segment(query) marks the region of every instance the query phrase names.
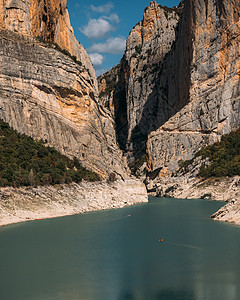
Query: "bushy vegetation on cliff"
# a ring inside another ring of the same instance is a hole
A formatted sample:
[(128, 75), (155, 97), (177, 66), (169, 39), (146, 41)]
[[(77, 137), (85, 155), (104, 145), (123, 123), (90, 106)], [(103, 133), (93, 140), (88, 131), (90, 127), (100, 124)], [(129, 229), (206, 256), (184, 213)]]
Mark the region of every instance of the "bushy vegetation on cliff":
[(210, 164), (206, 166), (206, 165), (202, 164), (200, 169), (199, 176), (206, 178), (213, 177), (218, 177), (227, 176), (231, 177), (236, 175), (240, 175), (240, 128), (238, 130), (226, 135), (222, 137), (221, 141), (207, 147), (199, 151), (198, 155), (202, 156), (202, 158), (209, 158)]
[(185, 161), (179, 161), (180, 170), (181, 170), (185, 173), (189, 171), (189, 166), (192, 165), (195, 159), (200, 156), (204, 162), (200, 167), (199, 176), (204, 178), (217, 177), (231, 177), (236, 175), (240, 175), (240, 129), (237, 130), (229, 134), (222, 136), (221, 141), (213, 144), (202, 149), (196, 153), (193, 159)]
[(19, 134), (6, 123), (0, 120), (0, 186), (12, 186), (47, 185), (51, 185), (63, 183), (79, 182), (83, 179), (90, 181), (94, 181), (99, 180), (98, 175), (82, 167), (78, 159), (75, 158), (72, 160), (61, 154), (53, 148), (49, 147), (45, 147), (43, 141), (35, 141), (31, 138), (23, 134)]

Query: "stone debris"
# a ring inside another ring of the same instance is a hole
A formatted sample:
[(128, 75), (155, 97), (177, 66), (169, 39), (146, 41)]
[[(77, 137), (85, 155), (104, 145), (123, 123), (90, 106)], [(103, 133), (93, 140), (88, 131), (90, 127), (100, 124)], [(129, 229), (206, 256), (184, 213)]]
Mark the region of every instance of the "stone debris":
[(78, 184), (74, 183), (67, 185), (46, 186), (38, 187), (0, 188), (0, 226), (15, 223), (38, 219), (52, 218), (57, 217), (82, 213), (84, 212), (117, 208), (147, 202), (148, 198), (145, 186), (141, 181), (130, 179), (125, 181), (118, 181), (110, 183), (100, 182), (85, 182)]

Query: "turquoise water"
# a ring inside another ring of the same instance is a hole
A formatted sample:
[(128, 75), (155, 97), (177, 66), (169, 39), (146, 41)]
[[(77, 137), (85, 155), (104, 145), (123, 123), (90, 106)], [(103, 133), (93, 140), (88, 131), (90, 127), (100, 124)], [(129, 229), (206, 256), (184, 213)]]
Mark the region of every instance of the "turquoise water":
[[(130, 300), (173, 299), (236, 300), (240, 299), (240, 228), (234, 225), (213, 221), (207, 217), (220, 208), (223, 204), (204, 200), (182, 200), (151, 198), (149, 203), (123, 209), (90, 213), (74, 216), (17, 224), (0, 228), (0, 300)], [(158, 241), (163, 238), (163, 242)]]

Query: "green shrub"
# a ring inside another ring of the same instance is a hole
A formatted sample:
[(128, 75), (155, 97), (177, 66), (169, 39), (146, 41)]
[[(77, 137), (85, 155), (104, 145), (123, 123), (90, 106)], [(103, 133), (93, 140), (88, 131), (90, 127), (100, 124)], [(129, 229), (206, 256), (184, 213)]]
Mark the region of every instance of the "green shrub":
[(44, 146), (43, 141), (35, 141), (31, 138), (23, 134), (21, 135), (14, 130), (6, 123), (0, 119), (0, 186), (20, 186), (53, 184), (57, 184), (66, 182), (79, 182), (83, 179), (91, 181), (99, 180), (98, 175), (85, 169), (77, 158), (71, 159), (61, 154), (54, 148)]
[(132, 174), (135, 175), (137, 171), (147, 160), (147, 155), (145, 154), (141, 156), (141, 157), (130, 164), (129, 163), (129, 167), (130, 169)]
[(222, 136), (221, 141), (213, 144), (202, 149), (195, 154), (194, 158), (188, 161), (179, 161), (180, 170), (187, 171), (189, 165), (193, 162), (196, 157), (200, 156), (204, 159), (208, 159), (210, 164), (206, 165), (204, 162), (201, 166), (199, 172), (199, 176), (204, 178), (217, 177), (224, 177), (228, 176), (231, 177), (236, 175), (240, 175), (240, 129), (237, 130), (229, 134)]
[(200, 152), (196, 155), (200, 155), (204, 158), (209, 158), (210, 164), (207, 166), (201, 166), (200, 173), (199, 171), (199, 176), (207, 178), (212, 177), (220, 177), (227, 176), (231, 177), (236, 175), (240, 175), (240, 129), (237, 130), (229, 134), (222, 136), (221, 141), (207, 147), (199, 151)]

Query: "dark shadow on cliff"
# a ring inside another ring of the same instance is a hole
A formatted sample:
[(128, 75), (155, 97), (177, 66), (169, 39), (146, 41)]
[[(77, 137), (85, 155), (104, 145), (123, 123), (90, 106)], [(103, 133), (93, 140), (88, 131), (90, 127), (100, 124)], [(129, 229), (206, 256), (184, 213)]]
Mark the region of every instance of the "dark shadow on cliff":
[(126, 151), (126, 146), (128, 135), (128, 129), (127, 108), (127, 103), (125, 85), (124, 69), (127, 68), (125, 61), (123, 56), (121, 63), (121, 67), (119, 71), (119, 81), (114, 91), (113, 98), (115, 119), (116, 129), (115, 127), (117, 141), (119, 146), (121, 150)]
[(170, 51), (165, 57), (163, 61), (159, 62), (158, 70), (156, 70), (155, 85), (154, 83), (153, 91), (149, 96), (146, 102), (139, 122), (132, 132), (131, 140), (134, 158), (137, 159), (146, 152), (146, 145), (149, 133), (156, 130), (166, 122), (170, 118), (180, 110), (188, 103), (189, 97), (189, 92), (191, 81), (192, 44), (192, 37), (191, 32), (192, 26), (191, 21), (190, 8), (191, 4), (186, 1), (185, 9), (177, 28), (176, 40)]

